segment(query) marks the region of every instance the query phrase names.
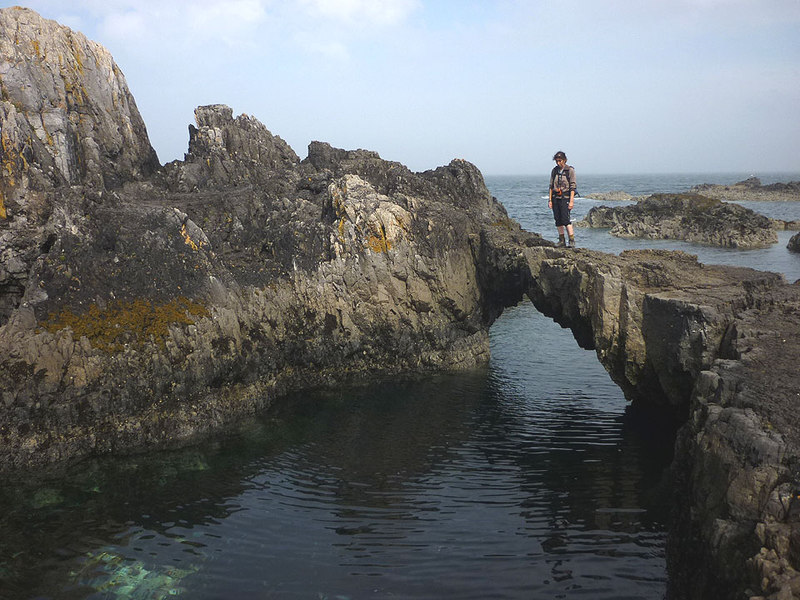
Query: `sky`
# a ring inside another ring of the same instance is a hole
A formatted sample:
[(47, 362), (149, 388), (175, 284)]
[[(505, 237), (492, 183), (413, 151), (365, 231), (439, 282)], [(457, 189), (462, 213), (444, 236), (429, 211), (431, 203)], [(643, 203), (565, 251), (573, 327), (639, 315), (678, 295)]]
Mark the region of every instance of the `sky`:
[(585, 174), (621, 173), (800, 172), (800, 0), (427, 0), (27, 0), (17, 2), (76, 30), (107, 48), (125, 75), (162, 164), (183, 157), (188, 148), (188, 129), (197, 106), (220, 103), (256, 118), (304, 158), (310, 141), (323, 141), (340, 148), (373, 150), (416, 171), (431, 169), (461, 157), (477, 165), (484, 174), (548, 174), (556, 150), (566, 151), (570, 163)]

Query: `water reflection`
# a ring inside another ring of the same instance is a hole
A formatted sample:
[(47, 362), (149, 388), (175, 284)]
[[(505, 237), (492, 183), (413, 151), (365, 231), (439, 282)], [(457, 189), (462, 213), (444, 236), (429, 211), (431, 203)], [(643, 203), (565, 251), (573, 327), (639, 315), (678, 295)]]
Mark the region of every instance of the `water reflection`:
[(580, 593), (596, 598), (651, 598), (663, 596), (666, 585), (664, 550), (668, 497), (664, 473), (670, 455), (627, 419), (623, 397), (590, 353), (578, 348), (571, 335), (523, 304), (504, 315), (492, 330), (493, 358), (486, 370), (378, 383), (363, 388), (309, 393), (288, 398), (278, 411), (248, 424), (225, 440), (185, 451), (82, 464), (64, 475), (32, 483), (3, 486), (0, 496), (0, 585), (8, 598), (155, 598), (181, 594), (191, 598), (403, 597), (408, 598), (558, 598)]

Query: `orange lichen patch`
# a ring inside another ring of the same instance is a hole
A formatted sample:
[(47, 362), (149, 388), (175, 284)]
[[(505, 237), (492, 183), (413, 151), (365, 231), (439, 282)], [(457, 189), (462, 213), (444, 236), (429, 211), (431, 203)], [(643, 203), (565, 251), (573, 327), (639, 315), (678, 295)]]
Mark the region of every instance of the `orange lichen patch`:
[(205, 246), (205, 242), (201, 241), (201, 240), (196, 242), (192, 240), (187, 230), (185, 222), (181, 227), (181, 234), (184, 239), (185, 244), (190, 246), (194, 251), (197, 251)]
[(73, 36), (70, 36), (70, 45), (73, 51), (73, 55), (77, 69), (78, 73), (82, 76), (84, 75), (84, 67), (80, 49)]
[(205, 306), (184, 297), (178, 297), (168, 302), (160, 304), (140, 299), (132, 301), (117, 301), (110, 303), (104, 310), (93, 303), (85, 313), (75, 314), (68, 307), (56, 314), (52, 313), (42, 322), (42, 328), (52, 334), (69, 327), (77, 338), (86, 337), (94, 347), (109, 353), (121, 352), (126, 345), (142, 347), (146, 342), (153, 342), (164, 348), (169, 331), (169, 326), (173, 324), (193, 324), (198, 318), (209, 317), (209, 312)]
[(0, 160), (0, 176), (5, 178), (4, 183), (8, 186), (13, 187), (16, 185), (15, 174), (21, 171), (26, 171), (29, 165), (22, 152), (18, 147), (14, 140), (4, 131), (0, 130)]
[(392, 247), (391, 243), (386, 239), (385, 232), (381, 229), (380, 235), (373, 234), (368, 237), (367, 243), (371, 250), (379, 253), (384, 252), (388, 252)]
[(4, 196), (2, 192), (2, 190), (0, 190), (0, 219), (7, 219), (7, 212), (4, 203)]

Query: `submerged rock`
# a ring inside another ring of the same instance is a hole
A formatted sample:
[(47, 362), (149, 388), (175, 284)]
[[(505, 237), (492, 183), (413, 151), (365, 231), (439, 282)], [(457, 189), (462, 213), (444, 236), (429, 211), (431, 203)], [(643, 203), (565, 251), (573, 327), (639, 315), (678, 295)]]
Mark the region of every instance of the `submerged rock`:
[(676, 239), (730, 248), (754, 248), (765, 247), (778, 242), (772, 222), (767, 218), (741, 206), (692, 194), (673, 195), (669, 194), (657, 194), (640, 201), (636, 205), (621, 207), (593, 207), (578, 226), (610, 228), (609, 234), (619, 237), (654, 239)]

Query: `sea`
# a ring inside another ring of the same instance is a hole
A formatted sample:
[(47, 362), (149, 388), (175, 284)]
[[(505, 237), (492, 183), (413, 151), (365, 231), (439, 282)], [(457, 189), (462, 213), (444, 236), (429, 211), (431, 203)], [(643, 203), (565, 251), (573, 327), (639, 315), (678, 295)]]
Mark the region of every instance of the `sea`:
[[(224, 437), (178, 451), (88, 461), (54, 472), (0, 480), (0, 595), (1, 599), (239, 599), (534, 599), (589, 598), (593, 600), (658, 599), (667, 597), (666, 539), (672, 513), (671, 461), (675, 429), (639, 420), (592, 352), (580, 349), (571, 334), (524, 302), (506, 310), (490, 330), (492, 358), (487, 366), (464, 372), (407, 376), (356, 387), (298, 393)], [(791, 232), (779, 232), (779, 243), (762, 250), (727, 250), (676, 241), (623, 240), (611, 237), (606, 230), (578, 229), (579, 245), (614, 253), (631, 248), (679, 249), (697, 255), (702, 262), (741, 265), (782, 273), (790, 283), (800, 278), (800, 256), (785, 250)], [(735, 183), (752, 174), (583, 175), (578, 171), (579, 192), (572, 218), (579, 219), (598, 203), (591, 194), (621, 190), (637, 196), (658, 192), (682, 192), (699, 183)], [(487, 187), (523, 227), (555, 240), (556, 232), (546, 200), (547, 174), (543, 176), (486, 176)], [(773, 218), (800, 220), (800, 203), (750, 203), (746, 206)], [(757, 174), (765, 182), (800, 180), (800, 174)]]

